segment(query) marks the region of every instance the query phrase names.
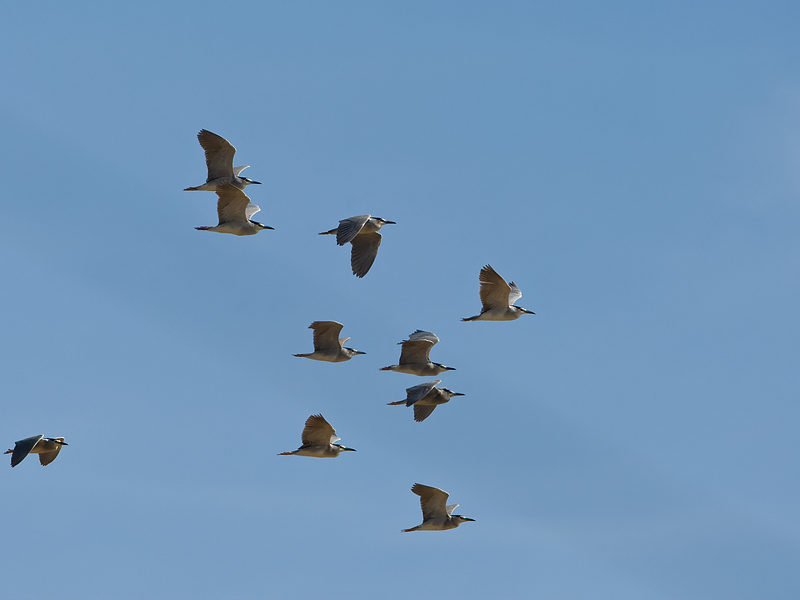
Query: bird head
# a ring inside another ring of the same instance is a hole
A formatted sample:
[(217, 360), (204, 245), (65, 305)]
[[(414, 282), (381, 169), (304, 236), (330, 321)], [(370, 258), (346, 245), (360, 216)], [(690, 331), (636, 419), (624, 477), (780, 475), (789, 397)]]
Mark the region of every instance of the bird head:
[(365, 352), (356, 350), (351, 348), (345, 347), (344, 349), (349, 351), (354, 355), (364, 355), (367, 353)]
[(466, 394), (455, 392), (446, 388), (441, 388), (441, 391), (446, 393), (450, 398), (457, 396), (463, 396)]
[(255, 181), (245, 177), (241, 177), (243, 178), (239, 178), (247, 185), (252, 184), (261, 184), (261, 182)]
[(388, 224), (396, 224), (396, 222), (390, 221), (387, 220), (379, 217), (374, 217), (375, 220), (382, 226)]
[(441, 369), (443, 371), (457, 370), (455, 368), (446, 366), (439, 363), (432, 363)]
[(355, 449), (349, 448), (339, 444), (333, 444), (333, 446), (337, 447), (339, 450), (339, 452), (346, 451), (356, 451)]
[(535, 314), (534, 312), (521, 307), (514, 307), (517, 308), (521, 313), (526, 314)]
[(261, 229), (274, 230), (274, 228), (269, 226), (267, 226), (255, 221), (251, 221), (252, 224), (255, 225)]
[(457, 520), (458, 524), (462, 524), (461, 523), (470, 521), (474, 522), (476, 520), (471, 518), (470, 518), (459, 515), (452, 515), (452, 519)]

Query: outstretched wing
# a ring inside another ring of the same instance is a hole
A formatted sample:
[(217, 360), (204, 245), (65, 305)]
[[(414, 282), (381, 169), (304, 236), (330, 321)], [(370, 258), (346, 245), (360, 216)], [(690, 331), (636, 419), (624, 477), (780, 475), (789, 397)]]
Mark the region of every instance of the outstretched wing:
[(356, 237), (370, 217), (370, 215), (361, 215), (339, 221), (339, 225), (337, 233), (337, 245), (343, 245), (351, 241)]
[(37, 436), (33, 436), (16, 442), (11, 457), (11, 466), (14, 467), (22, 461), (31, 451), (34, 447), (44, 436), (42, 434)]
[(484, 311), (497, 307), (505, 307), (509, 306), (509, 296), (512, 288), (509, 285), (490, 265), (486, 265), (481, 270), (479, 278), (480, 282), (480, 296)]
[(343, 324), (333, 321), (315, 321), (309, 326), (313, 331), (313, 342), (315, 351), (326, 350), (340, 349), (341, 345), (338, 337), (343, 327)]
[(303, 445), (324, 445), (332, 443), (340, 439), (335, 434), (335, 430), (324, 418), (321, 414), (310, 416), (307, 420), (302, 435), (302, 441)]
[(217, 187), (216, 192), (218, 196), (218, 203), (217, 207), (219, 220), (220, 225), (224, 223), (241, 222), (247, 222), (248, 218), (247, 213), (250, 206), (257, 208), (251, 213), (254, 214), (259, 210), (257, 206), (250, 203), (249, 197), (241, 190), (227, 182)]
[(415, 404), (413, 408), (414, 408), (414, 420), (417, 422), (421, 422), (425, 420), (433, 412), (436, 407), (435, 405), (423, 405)]
[(411, 387), (406, 389), (407, 394), (406, 405), (410, 406), (420, 401), (428, 395), (442, 380), (435, 380), (426, 383)]
[(222, 177), (225, 178), (230, 178), (234, 177), (233, 160), (236, 151), (235, 147), (222, 137), (207, 130), (203, 129), (198, 134), (198, 140), (205, 152), (206, 163), (208, 168), (208, 181)]
[(412, 487), (411, 491), (420, 496), (421, 507), (423, 515), (423, 520), (427, 520), (431, 518), (443, 518), (447, 515), (446, 508), (446, 504), (449, 494), (440, 489), (416, 483)]
[[(372, 233), (362, 233), (357, 235), (352, 239), (351, 264), (353, 273), (358, 277), (364, 277), (369, 271), (375, 260), (383, 237), (377, 232)], [(338, 231), (341, 232), (341, 226)]]

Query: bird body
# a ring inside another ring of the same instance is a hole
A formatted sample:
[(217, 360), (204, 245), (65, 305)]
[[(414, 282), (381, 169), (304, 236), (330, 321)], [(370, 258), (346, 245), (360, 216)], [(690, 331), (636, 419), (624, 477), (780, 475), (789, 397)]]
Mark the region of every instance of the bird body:
[(335, 234), (337, 238), (337, 244), (341, 246), (349, 242), (352, 246), (351, 255), (351, 265), (353, 274), (360, 278), (364, 277), (369, 271), (375, 259), (383, 237), (378, 232), (385, 224), (396, 224), (395, 222), (368, 215), (360, 215), (339, 221), (339, 227), (319, 234), (320, 235), (330, 235)]
[(401, 354), (398, 365), (385, 366), (380, 370), (392, 371), (426, 377), (435, 376), (444, 371), (456, 369), (437, 363), (431, 362), (429, 355), (432, 348), (440, 340), (434, 333), (418, 330), (409, 336), (408, 340), (401, 342)]
[(405, 405), (414, 407), (414, 417), (415, 421), (420, 422), (424, 421), (434, 410), (439, 405), (448, 403), (452, 397), (465, 395), (461, 393), (454, 392), (446, 388), (435, 388), (442, 380), (434, 380), (434, 381), (407, 388), (407, 399), (388, 403), (388, 405)]
[(515, 320), (524, 314), (536, 314), (531, 311), (514, 305), (517, 300), (522, 297), (522, 293), (514, 282), (508, 283), (489, 265), (485, 265), (481, 270), (479, 278), (480, 282), (480, 296), (482, 304), (481, 314), (471, 317), (462, 319), (462, 321), (506, 321)]
[(298, 450), (290, 452), (283, 452), (278, 455), (291, 455), (324, 458), (334, 458), (344, 451), (355, 451), (354, 449), (333, 443), (341, 439), (335, 435), (335, 430), (324, 418), (321, 414), (317, 415), (312, 415), (306, 420), (304, 429), (302, 435), (302, 445)]
[(350, 360), (353, 356), (366, 353), (350, 348), (346, 348), (342, 345), (349, 340), (349, 337), (343, 338), (337, 338), (343, 327), (343, 324), (333, 321), (315, 321), (308, 327), (314, 331), (313, 338), (314, 352), (305, 354), (295, 354), (292, 356), (309, 358), (313, 360), (329, 362), (341, 362)]
[(183, 191), (215, 191), (221, 184), (228, 183), (241, 190), (248, 185), (261, 183), (245, 177), (239, 177), (240, 172), (250, 165), (233, 167), (233, 159), (236, 151), (235, 147), (224, 138), (204, 129), (197, 134), (199, 143), (204, 150), (208, 172), (207, 182), (199, 186), (187, 188)]
[(37, 435), (16, 442), (14, 448), (5, 452), (5, 454), (12, 454), (11, 461), (11, 466), (14, 467), (30, 454), (38, 454), (41, 465), (45, 466), (54, 461), (60, 451), (62, 446), (67, 445), (63, 437), (51, 438), (46, 438), (42, 435)]
[(210, 227), (206, 226), (196, 227), (196, 229), (231, 234), (239, 236), (254, 235), (263, 230), (273, 228), (251, 220), (251, 217), (261, 210), (258, 206), (250, 202), (250, 198), (242, 191), (230, 183), (224, 182), (214, 190), (218, 196), (217, 210), (219, 219), (219, 225)]
[(416, 483), (410, 490), (419, 496), (423, 515), (423, 521), (420, 525), (407, 529), (403, 529), (402, 532), (419, 531), (438, 531), (454, 529), (464, 522), (475, 520), (459, 515), (451, 514), (458, 504), (446, 505), (449, 494), (441, 489)]

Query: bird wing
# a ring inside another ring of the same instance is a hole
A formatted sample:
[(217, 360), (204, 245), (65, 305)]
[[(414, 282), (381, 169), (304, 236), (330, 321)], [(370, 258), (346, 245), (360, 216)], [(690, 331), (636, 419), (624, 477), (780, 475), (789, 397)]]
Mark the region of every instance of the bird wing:
[(310, 416), (306, 421), (302, 436), (302, 441), (303, 445), (324, 445), (332, 443), (340, 439), (335, 434), (335, 430), (324, 418), (321, 414)]
[(413, 341), (409, 340), (402, 343), (401, 355), (399, 361), (399, 365), (408, 364), (424, 364), (430, 362), (429, 353), (434, 344), (426, 340), (421, 340)]
[(440, 341), (438, 337), (434, 334), (430, 332), (419, 330), (417, 330), (410, 335), (409, 336), (409, 341), (425, 340), (430, 341), (433, 345)]
[(233, 160), (236, 151), (235, 147), (222, 137), (207, 130), (203, 129), (198, 134), (198, 140), (205, 152), (206, 162), (208, 169), (208, 181), (221, 177), (230, 178), (234, 177)]
[(239, 176), (242, 171), (250, 167), (250, 165), (245, 165), (243, 166), (239, 166), (233, 167), (233, 172), (235, 176)]
[(16, 442), (11, 457), (11, 466), (13, 467), (20, 463), (31, 451), (34, 447), (44, 436), (42, 435), (38, 435), (21, 440)]
[(415, 404), (413, 408), (414, 410), (414, 420), (417, 422), (421, 422), (425, 420), (433, 412), (436, 407), (435, 405), (423, 405)]
[(247, 213), (249, 206), (256, 206), (251, 204), (248, 196), (241, 190), (227, 182), (217, 187), (216, 192), (218, 196), (218, 203), (217, 207), (220, 224), (234, 222), (245, 222), (248, 220)]
[(446, 507), (446, 511), (448, 516), (452, 516), (453, 511), (460, 505), (458, 504), (453, 504), (451, 505), (447, 505)]
[(410, 490), (421, 497), (420, 502), (423, 515), (423, 520), (427, 520), (431, 518), (444, 518), (446, 515), (446, 504), (449, 494), (442, 490), (437, 488), (416, 483)]
[(337, 233), (337, 245), (343, 245), (351, 241), (356, 237), (370, 217), (370, 215), (361, 215), (339, 221), (339, 225)]
[(246, 205), (245, 211), (245, 217), (249, 220), (258, 212), (261, 210), (259, 206), (251, 202)]
[[(39, 459), (42, 466), (46, 466), (55, 460), (59, 453), (62, 447), (62, 444), (56, 444), (56, 449), (52, 451), (44, 453), (39, 453)], [(64, 438), (55, 438), (55, 439), (63, 442)]]
[(509, 295), (512, 289), (508, 284), (490, 265), (486, 265), (481, 270), (479, 278), (480, 282), (480, 296), (484, 311), (496, 307), (505, 307), (509, 306)]
[(511, 306), (518, 300), (522, 297), (522, 292), (515, 283), (511, 282), (510, 285), (510, 291), (508, 301)]
[[(362, 233), (357, 235), (352, 239), (351, 264), (353, 273), (358, 277), (364, 277), (369, 271), (375, 260), (383, 237), (377, 232), (372, 233)], [(341, 233), (341, 226), (339, 229)]]
[(411, 387), (406, 389), (407, 394), (406, 405), (410, 406), (426, 397), (442, 380), (436, 380)]
[(341, 349), (341, 345), (338, 336), (344, 326), (342, 324), (334, 321), (315, 321), (308, 327), (314, 330), (313, 337), (314, 351), (323, 350)]

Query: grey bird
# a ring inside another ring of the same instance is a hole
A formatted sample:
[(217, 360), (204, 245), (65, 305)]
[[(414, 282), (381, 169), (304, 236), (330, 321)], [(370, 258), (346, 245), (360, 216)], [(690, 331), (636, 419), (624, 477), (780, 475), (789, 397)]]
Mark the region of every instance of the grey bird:
[(251, 217), (260, 211), (260, 207), (250, 202), (250, 198), (242, 191), (229, 183), (225, 182), (218, 186), (215, 190), (218, 196), (217, 210), (220, 223), (216, 226), (206, 226), (196, 227), (196, 229), (231, 234), (239, 236), (254, 235), (265, 229), (273, 230), (274, 228), (252, 220)]
[(508, 283), (488, 264), (481, 269), (479, 278), (480, 282), (480, 296), (482, 304), (482, 309), (480, 314), (472, 317), (460, 319), (464, 321), (474, 321), (478, 320), (491, 321), (506, 321), (515, 320), (524, 314), (536, 314), (531, 311), (513, 304), (522, 297), (522, 293), (513, 281)]
[(341, 439), (335, 435), (335, 429), (325, 420), (321, 414), (310, 416), (306, 421), (302, 436), (302, 446), (296, 451), (279, 453), (279, 455), (292, 455), (324, 458), (329, 457), (334, 458), (344, 451), (355, 451), (354, 449), (333, 443)]
[(462, 393), (454, 392), (446, 388), (435, 388), (442, 380), (435, 380), (427, 383), (411, 387), (406, 389), (407, 395), (407, 399), (388, 403), (388, 405), (405, 405), (414, 407), (414, 418), (416, 422), (422, 422), (431, 414), (438, 405), (448, 403), (452, 397), (465, 395)]
[(38, 454), (41, 465), (45, 466), (53, 462), (58, 455), (62, 446), (69, 445), (65, 442), (63, 437), (51, 438), (46, 438), (42, 435), (37, 435), (16, 442), (14, 449), (10, 449), (4, 454), (12, 454), (11, 459), (11, 466), (14, 467), (24, 460), (30, 453)]
[(204, 129), (197, 134), (199, 143), (204, 150), (208, 172), (207, 182), (199, 186), (185, 188), (185, 191), (215, 191), (219, 185), (228, 182), (240, 190), (248, 185), (261, 183), (245, 177), (239, 177), (240, 172), (250, 165), (234, 167), (232, 162), (236, 151), (235, 147), (222, 137)]
[(409, 335), (408, 340), (399, 343), (401, 347), (401, 353), (398, 365), (387, 366), (379, 369), (385, 371), (392, 371), (416, 375), (424, 377), (437, 375), (442, 372), (457, 369), (437, 363), (431, 362), (429, 355), (432, 347), (440, 340), (434, 333), (418, 330)]
[(377, 232), (385, 225), (397, 223), (368, 215), (361, 215), (339, 221), (339, 227), (319, 234), (324, 235), (336, 234), (337, 238), (337, 244), (342, 246), (349, 242), (352, 244), (351, 259), (351, 265), (353, 273), (356, 277), (362, 278), (368, 273), (375, 259), (383, 237)]
[(351, 337), (341, 338), (338, 337), (344, 325), (335, 321), (315, 321), (308, 327), (314, 331), (313, 336), (314, 352), (305, 354), (292, 354), (296, 357), (303, 357), (315, 360), (329, 362), (341, 362), (350, 360), (353, 356), (367, 353), (350, 348), (342, 347)]
[(405, 532), (416, 531), (439, 531), (457, 528), (461, 523), (475, 520), (464, 516), (451, 514), (459, 504), (446, 505), (449, 494), (441, 489), (416, 483), (411, 489), (413, 493), (419, 495), (423, 517), (423, 522), (415, 527), (401, 530)]

